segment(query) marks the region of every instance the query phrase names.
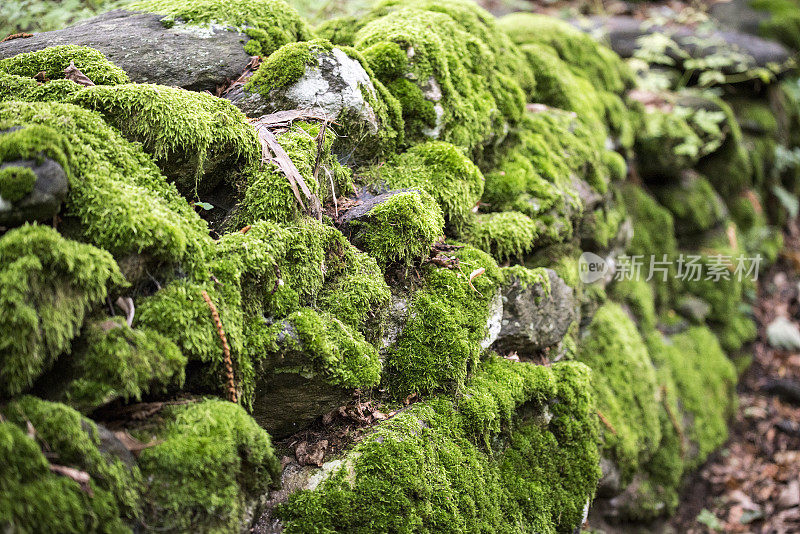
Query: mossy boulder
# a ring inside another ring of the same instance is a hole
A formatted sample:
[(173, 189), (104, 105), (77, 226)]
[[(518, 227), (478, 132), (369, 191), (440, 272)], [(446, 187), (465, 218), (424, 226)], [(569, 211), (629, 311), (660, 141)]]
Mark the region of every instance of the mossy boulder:
[[(141, 516), (139, 499), (143, 481), (138, 468), (130, 466), (103, 446), (98, 426), (65, 405), (44, 401), (28, 395), (2, 406), (3, 420), (0, 424), (0, 455), (4, 467), (0, 476), (0, 523), (14, 531), (46, 531), (72, 533), (91, 532), (132, 532)], [(69, 475), (75, 473), (85, 475), (86, 481), (81, 484)]]
[(675, 225), (676, 234), (680, 238), (700, 234), (712, 230), (723, 223), (728, 217), (728, 211), (724, 202), (705, 177), (692, 173), (685, 173), (677, 184), (655, 188), (655, 195), (663, 206), (671, 212)]
[[(274, 512), (288, 532), (305, 532), (320, 526), (333, 530), (369, 529), (383, 532), (405, 529), (454, 530), (523, 528), (545, 533), (571, 531), (583, 521), (586, 503), (592, 498), (599, 473), (597, 467), (596, 422), (592, 416), (593, 400), (588, 393), (588, 368), (574, 362), (557, 364), (550, 368), (523, 363), (512, 363), (494, 356), (482, 364), (457, 402), (443, 396), (416, 405), (382, 424), (342, 458), (325, 465), (318, 480), (307, 489), (295, 493)], [(537, 415), (528, 419), (519, 416), (525, 412)], [(558, 398), (558, 402), (548, 406), (548, 400)], [(388, 496), (376, 500), (375, 494)]]
[(404, 265), (419, 263), (430, 254), (431, 248), (435, 241), (443, 235), (444, 220), (441, 209), (432, 196), (425, 191), (414, 189), (403, 189), (386, 192), (376, 196), (363, 196), (359, 198), (359, 204), (348, 210), (339, 218), (338, 222), (344, 233), (353, 244), (367, 252), (385, 266), (395, 262)]
[(274, 454), (269, 435), (238, 405), (218, 399), (206, 399), (187, 404), (167, 407), (164, 414), (165, 424), (153, 429), (142, 428), (138, 431), (142, 436), (157, 437), (159, 443), (142, 451), (138, 461), (144, 480), (142, 495), (142, 520), (148, 527), (164, 532), (229, 532), (247, 529), (258, 506), (258, 500), (278, 478), (279, 463)]
[(58, 163), (67, 174), (70, 190), (62, 212), (69, 222), (62, 231), (108, 251), (120, 258), (134, 253), (147, 255), (159, 262), (185, 262), (188, 269), (191, 262), (201, 262), (205, 256), (205, 249), (210, 243), (207, 226), (178, 192), (161, 174), (158, 168), (140, 146), (126, 140), (120, 133), (105, 122), (100, 115), (72, 104), (12, 102), (0, 102), (0, 162), (49, 158)]
[(399, 103), (374, 75), (364, 58), (354, 49), (347, 47), (334, 47), (324, 39), (288, 44), (269, 56), (244, 86), (234, 88), (224, 95), (249, 116), (259, 116), (280, 111), (298, 109), (321, 115), (334, 122), (337, 135), (334, 150), (345, 160), (360, 164), (381, 160), (402, 146), (404, 128)]
[(5, 397), (27, 390), (41, 374), (49, 369), (59, 357), (70, 352), (72, 340), (78, 336), (85, 317), (106, 298), (110, 289), (124, 285), (124, 280), (116, 263), (109, 253), (89, 245), (65, 239), (54, 230), (46, 226), (26, 225), (0, 236), (0, 300), (2, 304), (0, 308), (0, 352), (4, 356), (0, 359), (1, 395)]
[(224, 100), (206, 94), (192, 92), (177, 88), (143, 84), (127, 84), (112, 87), (106, 86), (89, 87), (76, 94), (71, 102), (87, 109), (100, 112), (106, 121), (120, 131), (128, 140), (139, 142), (147, 153), (151, 155), (162, 171), (186, 197), (192, 198), (196, 195), (209, 192), (222, 180), (236, 171), (260, 160), (260, 147), (255, 130), (235, 107)]

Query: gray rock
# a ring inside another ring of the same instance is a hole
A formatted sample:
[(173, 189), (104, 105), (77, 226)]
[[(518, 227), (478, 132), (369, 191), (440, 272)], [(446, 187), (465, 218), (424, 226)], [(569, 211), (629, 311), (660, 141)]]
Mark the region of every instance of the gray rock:
[[(638, 39), (646, 35), (657, 33), (663, 33), (670, 36), (678, 45), (682, 51), (694, 58), (704, 57), (727, 50), (743, 53), (750, 57), (749, 67), (764, 67), (772, 63), (783, 66), (787, 72), (791, 53), (780, 44), (738, 31), (720, 31), (716, 30), (701, 32), (687, 26), (672, 24), (668, 26), (648, 25), (641, 20), (631, 17), (617, 16), (619, 17), (591, 17), (588, 24), (576, 22), (576, 26), (583, 30), (600, 31), (604, 33), (611, 48), (624, 58), (632, 57), (639, 46)], [(680, 54), (674, 51), (666, 51), (675, 61), (682, 61)], [(732, 73), (729, 67), (723, 67), (724, 72)]]
[(243, 47), (250, 37), (221, 26), (193, 26), (178, 22), (168, 29), (160, 22), (163, 16), (120, 10), (114, 10), (60, 30), (38, 33), (29, 38), (14, 39), (0, 44), (0, 59), (57, 45), (73, 44), (92, 47), (104, 54), (109, 60), (123, 69), (134, 82), (176, 86), (195, 91), (207, 90), (214, 93), (218, 86), (224, 85), (240, 76), (251, 59)]
[(308, 426), (318, 417), (343, 405), (351, 399), (352, 391), (329, 384), (323, 377), (313, 371), (293, 325), (285, 320), (277, 341), (279, 348), (278, 352), (267, 356), (264, 368), (258, 370), (256, 380), (252, 414), (255, 420), (276, 439), (288, 436)]
[(759, 27), (762, 22), (770, 18), (770, 13), (753, 9), (750, 5), (753, 0), (728, 0), (730, 1), (714, 3), (710, 6), (709, 11), (710, 16), (732, 30), (758, 36)]
[(19, 200), (13, 201), (0, 197), (0, 226), (12, 227), (28, 222), (38, 221), (42, 222), (51, 221), (54, 216), (58, 214), (69, 189), (66, 173), (59, 163), (47, 157), (43, 157), (39, 160), (13, 160), (0, 163), (0, 169), (11, 167), (30, 168), (37, 175), (32, 191)]
[(775, 348), (790, 351), (800, 351), (800, 330), (796, 324), (783, 317), (778, 317), (769, 324), (766, 333), (769, 344)]
[(340, 135), (334, 146), (335, 151), (345, 157), (369, 148), (369, 140), (377, 134), (382, 125), (376, 112), (365, 97), (365, 92), (378, 99), (377, 92), (367, 73), (359, 61), (350, 57), (337, 47), (328, 52), (317, 52), (316, 65), (306, 66), (305, 74), (293, 84), (271, 90), (268, 97), (247, 90), (240, 85), (223, 95), (249, 116), (260, 116), (284, 110), (302, 109), (335, 120), (340, 126), (335, 127)]
[(524, 288), (517, 279), (502, 290), (503, 310), (502, 326), (496, 341), (491, 345), (494, 350), (505, 352), (515, 351), (521, 356), (532, 356), (544, 348), (557, 344), (566, 333), (571, 323), (577, 319), (577, 303), (573, 291), (554, 271), (547, 269), (551, 287), (550, 295), (546, 295), (540, 283)]

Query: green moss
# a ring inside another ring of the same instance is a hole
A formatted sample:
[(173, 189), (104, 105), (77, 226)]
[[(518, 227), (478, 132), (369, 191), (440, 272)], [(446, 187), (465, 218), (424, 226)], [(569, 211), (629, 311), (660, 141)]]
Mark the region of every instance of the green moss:
[(658, 412), (656, 375), (643, 341), (632, 321), (617, 304), (607, 303), (598, 309), (589, 327), (589, 333), (579, 348), (577, 359), (593, 369), (593, 381), (592, 386), (597, 398), (597, 407), (609, 424), (603, 428), (603, 450), (613, 458), (618, 466), (624, 483), (629, 482), (634, 474), (644, 465), (656, 450), (661, 438), (661, 431), (658, 420)]
[(208, 399), (196, 403), (166, 408), (167, 425), (157, 436), (164, 441), (141, 452), (139, 464), (146, 482), (143, 494), (144, 523), (150, 528), (165, 532), (229, 532), (240, 529), (248, 505), (279, 479), (279, 463), (274, 455), (269, 435), (239, 406), (222, 400)]
[(633, 84), (633, 74), (622, 60), (608, 48), (600, 44), (589, 35), (577, 29), (567, 22), (549, 16), (527, 13), (515, 13), (499, 19), (499, 27), (506, 32), (516, 44), (537, 43), (552, 48), (574, 73), (589, 80), (603, 90), (619, 94)]
[(82, 46), (70, 45), (59, 45), (32, 52), (24, 53), (8, 58), (0, 60), (0, 71), (14, 75), (32, 78), (41, 72), (45, 72), (46, 77), (53, 80), (65, 78), (64, 70), (69, 67), (71, 62), (93, 82), (99, 85), (114, 85), (128, 83), (129, 79), (123, 70), (107, 60), (103, 54), (96, 50)]
[(437, 141), (431, 141), (414, 147), (383, 165), (371, 168), (367, 176), (376, 186), (391, 189), (418, 188), (430, 193), (442, 209), (447, 227), (458, 233), (470, 218), (472, 209), (478, 202), (483, 192), (484, 178), (477, 166), (457, 147), (451, 144)]
[(32, 169), (28, 167), (11, 166), (0, 169), (0, 198), (11, 203), (21, 200), (32, 191), (37, 178)]
[(70, 104), (6, 102), (0, 104), (0, 132), (18, 126), (23, 127), (0, 135), (0, 162), (21, 159), (38, 159), (42, 154), (56, 160), (66, 170), (70, 185), (65, 212), (77, 221), (76, 236), (110, 252), (118, 257), (135, 252), (145, 253), (158, 260), (172, 262), (201, 262), (210, 242), (206, 225), (172, 186), (168, 184), (153, 162), (138, 146), (127, 141), (97, 114)]
[(620, 153), (608, 150), (610, 151), (604, 151), (602, 156), (606, 167), (608, 168), (610, 179), (615, 182), (621, 182), (627, 177), (628, 171), (628, 166), (626, 160)]
[(736, 375), (733, 365), (723, 352), (715, 336), (709, 329), (702, 327), (693, 327), (669, 340), (656, 333), (648, 337), (647, 341), (654, 363), (669, 369), (674, 381), (681, 410), (688, 415), (689, 424), (687, 435), (696, 451), (686, 459), (687, 470), (702, 464), (711, 452), (724, 443), (727, 438), (727, 422), (736, 409), (735, 395)]
[(643, 335), (653, 330), (656, 325), (656, 313), (654, 303), (654, 291), (650, 284), (642, 279), (626, 280), (617, 281), (611, 285), (609, 291), (609, 296), (615, 301), (625, 305), (629, 308), (638, 323), (639, 328)]
[(232, 354), (234, 373), (243, 404), (248, 407), (252, 401), (255, 376), (254, 366), (263, 356), (263, 349), (273, 340), (258, 321), (261, 316), (273, 322), (285, 317), (302, 306), (317, 305), (320, 310), (341, 314), (341, 320), (351, 328), (360, 329), (389, 298), (389, 292), (375, 261), (355, 250), (339, 231), (310, 219), (303, 219), (292, 225), (283, 226), (262, 221), (253, 224), (248, 232), (227, 234), (218, 241), (204, 275), (195, 279), (176, 280), (137, 304), (136, 323), (158, 332), (175, 343), (190, 361), (201, 362), (208, 388), (222, 392), (224, 371), (222, 348), (210, 310), (202, 295), (205, 290), (218, 310)]
[(9, 231), (0, 238), (0, 332), (0, 351), (4, 356), (0, 371), (0, 392), (4, 395), (12, 395), (27, 389), (40, 374), (49, 369), (58, 357), (69, 352), (71, 342), (78, 334), (84, 318), (91, 309), (105, 299), (109, 287), (124, 284), (124, 279), (110, 254), (94, 247), (65, 239), (48, 226), (26, 225)]
[(202, 0), (190, 2), (179, 0), (139, 0), (124, 6), (128, 10), (142, 11), (165, 15), (162, 24), (181, 20), (192, 25), (224, 25), (233, 27), (247, 34), (252, 39), (245, 44), (245, 51), (250, 54), (266, 57), (286, 43), (311, 39), (313, 35), (309, 27), (293, 7), (281, 0)]
[(538, 232), (537, 225), (528, 216), (518, 212), (508, 211), (495, 213), (479, 214), (464, 232), (463, 240), (490, 254), (498, 261), (506, 261), (512, 258), (521, 258), (533, 248)]
[(267, 58), (249, 80), (245, 86), (248, 91), (257, 92), (267, 97), (272, 90), (290, 85), (300, 79), (305, 73), (306, 67), (317, 67), (316, 54), (328, 52), (332, 49), (331, 43), (323, 39), (292, 43), (287, 44), (283, 46)]
[(584, 247), (591, 250), (598, 248), (601, 250), (607, 249), (613, 242), (619, 233), (620, 226), (625, 220), (627, 214), (623, 205), (614, 205), (609, 202), (607, 206), (602, 208), (597, 209), (589, 216), (582, 221), (582, 235)]
[(682, 236), (701, 234), (721, 224), (727, 216), (727, 208), (708, 180), (702, 176), (693, 175), (684, 177), (679, 184), (655, 189), (656, 196), (662, 205), (670, 211), (673, 216), (677, 235)]
[[(34, 397), (25, 396), (3, 407), (2, 413), (5, 421), (0, 424), (0, 458), (4, 467), (3, 474), (0, 478), (0, 522), (16, 531), (27, 532), (49, 531), (71, 533), (94, 532), (129, 532), (140, 514), (138, 502), (141, 480), (138, 468), (125, 465), (119, 458), (101, 450), (98, 430), (93, 422), (81, 417), (79, 413), (61, 404), (43, 401)], [(57, 474), (49, 469), (50, 463), (83, 471), (89, 475), (88, 492), (71, 478)]]
[(376, 206), (363, 218), (351, 221), (348, 226), (348, 232), (353, 243), (362, 248), (382, 264), (399, 263), (407, 265), (418, 263), (429, 255), (431, 247), (437, 239), (443, 235), (444, 220), (441, 209), (431, 195), (421, 190), (412, 190), (392, 195), (388, 200)]
[[(743, 143), (743, 138), (740, 126), (730, 106), (719, 98), (714, 98), (710, 101), (720, 111), (712, 110), (711, 113), (722, 113), (725, 119), (721, 123), (721, 128), (725, 135), (724, 141), (719, 148), (701, 159), (697, 167), (698, 171), (707, 176), (721, 196), (727, 199), (735, 196), (752, 185), (753, 170), (750, 162), (750, 158)], [(695, 117), (703, 109), (695, 112)]]
[(768, 12), (771, 16), (760, 22), (759, 34), (764, 37), (779, 41), (788, 47), (796, 50), (800, 49), (800, 6), (791, 0), (752, 0), (749, 5), (755, 9)]
[[(677, 245), (674, 229), (674, 220), (671, 213), (661, 205), (641, 187), (627, 183), (621, 190), (626, 208), (633, 221), (633, 236), (627, 250), (630, 256), (641, 256), (648, 259), (653, 255), (656, 261), (669, 260), (677, 256)], [(653, 279), (657, 308), (662, 309), (668, 307), (674, 297), (675, 289), (675, 272), (674, 267), (670, 266), (665, 282), (663, 274), (655, 274)]]
[(174, 344), (156, 332), (146, 329), (131, 329), (122, 317), (89, 323), (84, 329), (84, 349), (73, 355), (74, 364), (79, 378), (69, 384), (64, 402), (85, 413), (116, 399), (140, 400), (143, 393), (154, 392), (173, 384), (179, 387), (183, 385), (185, 358)]
[[(319, 167), (317, 168), (318, 143), (317, 139), (321, 128), (320, 124), (297, 121), (283, 134), (276, 137), (302, 176), (310, 192), (316, 196), (323, 203), (332, 201), (334, 196), (347, 195), (353, 193), (349, 169), (341, 165), (331, 151), (335, 136), (331, 129), (326, 129), (319, 158)], [(302, 208), (296, 200), (289, 181), (275, 163), (270, 163), (261, 167), (253, 165), (244, 172), (241, 198), (234, 212), (224, 225), (230, 230), (236, 230), (260, 220), (284, 223), (293, 222), (304, 214)], [(304, 205), (308, 209), (308, 200), (304, 200)]]
[[(576, 363), (555, 364), (552, 368), (507, 362), (495, 357), (484, 363), (459, 400), (440, 398), (415, 405), (382, 425), (355, 448), (316, 490), (297, 492), (277, 510), (287, 532), (336, 531), (391, 531), (420, 530), (464, 532), (527, 530), (551, 534), (570, 531), (580, 522), (584, 505), (592, 495), (599, 475), (593, 402), (588, 393), (588, 369)], [(520, 425), (514, 412), (525, 403), (540, 411), (549, 398), (560, 399), (553, 407), (553, 419), (548, 423), (525, 422), (505, 440), (498, 440), (501, 431)], [(487, 446), (501, 441), (496, 453)]]
[(362, 334), (331, 315), (318, 313), (311, 309), (301, 309), (291, 314), (284, 320), (273, 327), (276, 335), (283, 333), (289, 328), (279, 354), (274, 353), (265, 357), (264, 367), (279, 373), (299, 373), (305, 375), (321, 375), (326, 383), (342, 388), (367, 390), (379, 384), (382, 366), (376, 348), (365, 340)]
[(65, 101), (84, 88), (71, 80), (57, 79), (41, 84), (32, 78), (10, 74), (0, 71), (0, 101), (13, 100), (34, 102), (53, 101)]
[[(144, 84), (126, 84), (112, 87), (104, 86), (88, 87), (73, 97), (72, 103), (101, 113), (107, 122), (119, 130), (128, 140), (142, 143), (144, 150), (151, 155), (162, 170), (186, 196), (196, 193), (198, 189), (207, 191), (219, 181), (220, 175), (260, 161), (261, 149), (254, 128), (246, 122), (244, 115), (228, 101), (208, 94), (193, 92), (178, 88)], [(216, 171), (217, 176), (203, 176), (206, 169)]]
[[(524, 104), (524, 96), (507, 64), (516, 51), (499, 43), (508, 42), (482, 10), (466, 2), (437, 3), (421, 1), (409, 3), (388, 2), (378, 5), (364, 19), (364, 24), (354, 36), (354, 47), (361, 51), (381, 80), (402, 104), (407, 141), (414, 143), (433, 137), (480, 153), (483, 145), (502, 137), (503, 129), (520, 118)], [(398, 45), (405, 56), (410, 56), (404, 73), (399, 73), (397, 48), (390, 43)], [(497, 53), (502, 48), (506, 55)]]
[(505, 285), (514, 282), (518, 282), (523, 290), (528, 288), (537, 284), (541, 284), (545, 296), (549, 296), (551, 289), (550, 278), (545, 268), (541, 267), (531, 269), (520, 265), (511, 265), (513, 266), (501, 267), (501, 272), (503, 273)]
[[(391, 394), (400, 399), (413, 392), (426, 393), (443, 389), (451, 391), (460, 389), (469, 372), (477, 364), (481, 350), (480, 343), (485, 335), (490, 302), (497, 291), (502, 275), (495, 262), (488, 254), (466, 246), (452, 254), (459, 259), (459, 270), (454, 270), (429, 266), (425, 267), (423, 288), (415, 293), (403, 332), (390, 350), (385, 373)], [(486, 272), (469, 282), (469, 274), (481, 267)]]

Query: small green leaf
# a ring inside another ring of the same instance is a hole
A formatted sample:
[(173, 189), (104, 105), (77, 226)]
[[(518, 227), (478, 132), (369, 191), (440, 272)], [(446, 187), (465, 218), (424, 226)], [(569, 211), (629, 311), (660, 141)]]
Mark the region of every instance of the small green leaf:
[(703, 524), (710, 528), (714, 530), (721, 530), (723, 526), (719, 519), (711, 512), (704, 508), (698, 515), (696, 519), (699, 523)]
[(203, 209), (207, 211), (212, 209), (215, 207), (211, 204), (206, 202), (195, 202), (194, 205)]

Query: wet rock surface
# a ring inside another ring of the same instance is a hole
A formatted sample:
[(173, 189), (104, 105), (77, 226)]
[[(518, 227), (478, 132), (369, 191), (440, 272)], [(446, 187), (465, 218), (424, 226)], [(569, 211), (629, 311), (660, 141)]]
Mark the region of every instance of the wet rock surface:
[(39, 160), (13, 160), (0, 163), (0, 171), (6, 170), (27, 169), (32, 170), (36, 177), (30, 192), (16, 200), (4, 199), (0, 194), (0, 226), (12, 227), (28, 222), (50, 222), (60, 211), (69, 189), (69, 185), (65, 171), (57, 162), (45, 156)]

